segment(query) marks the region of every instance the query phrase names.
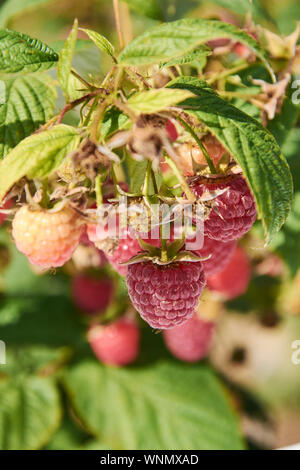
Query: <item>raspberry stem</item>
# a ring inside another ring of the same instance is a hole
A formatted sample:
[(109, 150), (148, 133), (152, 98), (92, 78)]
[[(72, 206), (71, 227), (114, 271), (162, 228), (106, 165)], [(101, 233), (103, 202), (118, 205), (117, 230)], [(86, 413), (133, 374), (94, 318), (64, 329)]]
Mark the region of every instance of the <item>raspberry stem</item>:
[(95, 187), (96, 199), (97, 207), (101, 206), (103, 203), (102, 187), (101, 176), (102, 175), (98, 174), (95, 179)]
[(166, 162), (170, 167), (173, 171), (179, 182), (187, 198), (190, 202), (194, 202), (196, 198), (192, 191), (191, 191), (189, 186), (184, 176), (175, 163), (169, 156), (165, 155), (165, 160)]
[(118, 0), (113, 0), (113, 4), (114, 12), (116, 27), (118, 35), (119, 45), (120, 50), (122, 50), (124, 46), (124, 44), (122, 32), (120, 19), (119, 2)]
[(166, 262), (168, 261), (167, 242), (164, 232), (164, 227), (163, 222), (160, 226), (161, 247), (161, 260), (162, 262)]
[(178, 117), (178, 119), (186, 130), (189, 132), (197, 143), (203, 153), (210, 170), (212, 174), (217, 174), (217, 172), (213, 162), (210, 157), (205, 147), (197, 135), (194, 131), (182, 118)]
[(142, 190), (142, 195), (144, 196), (148, 196), (149, 194), (149, 189), (151, 172), (151, 168), (152, 166), (151, 161), (148, 161), (147, 165), (147, 169), (146, 170), (144, 182)]

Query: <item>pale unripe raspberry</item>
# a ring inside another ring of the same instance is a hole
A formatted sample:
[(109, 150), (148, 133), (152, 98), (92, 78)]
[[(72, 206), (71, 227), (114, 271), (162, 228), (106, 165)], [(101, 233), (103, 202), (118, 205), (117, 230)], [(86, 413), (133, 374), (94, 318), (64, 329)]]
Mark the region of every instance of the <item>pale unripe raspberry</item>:
[(86, 275), (79, 275), (72, 279), (72, 295), (74, 302), (79, 309), (88, 314), (99, 313), (105, 310), (111, 302), (113, 296), (114, 288), (112, 280), (108, 278), (96, 278)]
[(198, 304), (200, 296), (205, 286), (205, 279), (202, 262), (177, 262), (164, 265), (155, 264), (149, 261), (147, 262), (129, 265), (126, 278), (129, 295), (134, 306), (144, 320), (154, 328), (163, 329), (167, 329), (183, 323), (189, 319), (193, 314)]
[(88, 332), (88, 341), (96, 357), (102, 362), (106, 364), (121, 366), (132, 363), (137, 357), (139, 352), (140, 332), (137, 326), (133, 323), (127, 320), (121, 319), (111, 324), (103, 326), (92, 326)]
[[(178, 158), (178, 165), (185, 176), (192, 176), (194, 173), (193, 161), (197, 164), (203, 165), (207, 165), (206, 159), (201, 149), (197, 144), (191, 142), (187, 142), (181, 144), (176, 147), (176, 151)], [(225, 151), (224, 147), (219, 143), (215, 137), (211, 135), (207, 135), (201, 140), (208, 153), (211, 159), (216, 166), (220, 159), (224, 155)]]
[(194, 193), (197, 197), (201, 197), (204, 192), (208, 191), (227, 190), (214, 199), (215, 208), (211, 210), (209, 217), (204, 224), (205, 234), (211, 238), (221, 241), (226, 242), (239, 239), (250, 230), (256, 218), (256, 208), (253, 196), (245, 180), (242, 176), (234, 176), (229, 181), (219, 182), (212, 182), (203, 184), (195, 183), (191, 188)]
[(204, 321), (195, 313), (189, 320), (182, 325), (163, 331), (164, 340), (168, 349), (178, 359), (189, 362), (195, 362), (200, 360), (206, 356), (210, 347), (215, 326), (213, 322)]
[(79, 241), (82, 227), (80, 218), (71, 208), (66, 207), (58, 212), (50, 212), (46, 210), (31, 210), (28, 205), (24, 205), (15, 215), (12, 226), (13, 229), (12, 234), (18, 250), (28, 257), (30, 262), (43, 268), (59, 267), (66, 263), (71, 257)]
[(245, 293), (249, 284), (251, 276), (251, 267), (249, 259), (246, 253), (241, 247), (237, 247), (229, 262), (222, 271), (213, 276), (207, 277), (207, 285), (209, 289), (219, 293), (227, 300), (229, 300), (239, 296)]

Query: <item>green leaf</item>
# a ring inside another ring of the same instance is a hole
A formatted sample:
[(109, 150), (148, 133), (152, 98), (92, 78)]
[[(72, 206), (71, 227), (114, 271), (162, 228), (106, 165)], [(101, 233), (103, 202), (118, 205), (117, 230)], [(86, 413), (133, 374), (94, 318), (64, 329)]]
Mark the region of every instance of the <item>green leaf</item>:
[[(5, 450), (33, 450), (41, 448), (51, 437), (56, 430), (59, 424), (61, 416), (60, 403), (58, 392), (54, 382), (51, 378), (42, 378), (31, 376), (20, 377), (16, 380), (1, 380), (0, 383), (0, 449)], [(6, 367), (2, 365), (2, 370)]]
[(193, 449), (243, 449), (244, 445), (240, 434), (236, 417), (232, 411), (223, 389), (212, 371), (204, 365), (191, 366), (170, 360), (152, 363), (141, 368), (116, 368), (106, 367), (93, 360), (87, 360), (73, 367), (64, 375), (64, 383), (75, 410), (79, 417), (92, 433), (99, 437), (110, 447), (120, 449), (188, 450)]
[(6, 364), (1, 368), (1, 372), (6, 376), (15, 377), (21, 374), (41, 374), (47, 372), (48, 376), (52, 374), (61, 366), (66, 362), (70, 355), (70, 351), (68, 347), (52, 348), (42, 345), (37, 345), (19, 346), (12, 348), (8, 347), (6, 354)]
[(71, 73), (72, 61), (75, 49), (77, 39), (78, 29), (78, 20), (75, 18), (73, 26), (67, 39), (66, 40), (64, 45), (60, 52), (57, 73), (57, 77), (60, 85), (65, 95), (67, 101), (69, 101), (69, 78)]
[(83, 450), (83, 446), (87, 445), (91, 445), (95, 443), (94, 439), (91, 439), (89, 435), (85, 433), (82, 429), (78, 427), (68, 414), (66, 415), (63, 420), (60, 427), (57, 431), (52, 437), (50, 441), (47, 445), (46, 450)]
[(49, 46), (38, 40), (21, 33), (11, 30), (5, 29), (7, 30), (0, 30), (0, 72), (8, 73), (25, 72), (35, 72), (41, 70), (45, 70), (55, 65), (58, 60), (58, 55)]
[(128, 116), (120, 111), (118, 108), (112, 107), (105, 113), (103, 121), (101, 124), (101, 136), (104, 140), (117, 131), (124, 129), (126, 125), (130, 123)]
[(300, 136), (300, 128), (295, 128), (290, 134), (283, 147), (283, 152), (286, 156), (293, 176), (295, 191), (295, 195), (292, 206), (291, 212), (283, 228), (274, 238), (271, 243), (270, 248), (276, 251), (282, 258), (285, 262), (292, 276), (296, 275), (300, 267), (300, 251), (298, 247), (299, 245), (300, 233), (300, 162), (299, 158)]
[(181, 65), (190, 64), (196, 61), (201, 61), (205, 58), (210, 54), (210, 49), (205, 47), (200, 48), (187, 53), (180, 57), (172, 59), (171, 60), (166, 62), (162, 62), (159, 66), (160, 68), (173, 66), (176, 65)]
[(185, 101), (184, 105), (188, 107), (187, 112), (196, 116), (224, 146), (233, 156), (242, 169), (255, 198), (259, 215), (262, 219), (268, 242), (279, 229), (286, 219), (290, 210), (293, 193), (293, 187), (291, 174), (287, 162), (274, 138), (260, 123), (218, 96), (204, 81), (191, 77), (182, 77), (171, 82), (169, 86), (173, 88), (186, 89), (193, 92), (196, 96)]
[(47, 74), (41, 73), (21, 75), (2, 80), (4, 91), (3, 104), (0, 104), (0, 158), (2, 158), (23, 139), (31, 134), (43, 124), (50, 119), (53, 113), (57, 96), (55, 83)]
[[(125, 151), (125, 158), (123, 162), (123, 167), (127, 176), (129, 186), (132, 193), (136, 193), (140, 192), (145, 179), (146, 171), (148, 163), (146, 159), (141, 161), (137, 161), (131, 157), (129, 153)], [(154, 172), (155, 176), (156, 182), (157, 187), (160, 188), (162, 180), (161, 173), (159, 172)], [(152, 178), (149, 183), (149, 194), (155, 194)]]
[(22, 14), (42, 5), (53, 2), (55, 0), (6, 0), (0, 9), (0, 27), (6, 26), (12, 18), (18, 15)]
[(229, 38), (242, 43), (251, 49), (265, 64), (274, 80), (275, 76), (267, 60), (266, 54), (259, 44), (251, 37), (243, 31), (230, 24), (215, 20), (199, 19), (184, 19), (173, 22), (165, 23), (155, 27), (147, 31), (130, 42), (120, 54), (118, 62), (124, 65), (145, 65), (168, 60), (179, 57), (191, 51), (200, 45), (205, 43), (210, 40), (218, 38)]
[(11, 186), (25, 176), (32, 178), (44, 178), (57, 169), (61, 164), (66, 155), (76, 148), (79, 142), (79, 136), (78, 132), (75, 128), (62, 124), (56, 126), (51, 129), (28, 137), (19, 143), (0, 163), (0, 201), (11, 187)]
[(111, 56), (112, 57), (114, 57), (114, 48), (112, 44), (102, 35), (92, 30), (83, 28), (80, 28), (81, 31), (85, 32), (98, 48), (103, 52)]
[(139, 92), (131, 96), (128, 101), (127, 104), (132, 111), (139, 113), (151, 114), (162, 110), (170, 106), (175, 105), (180, 102), (183, 101), (187, 98), (192, 96), (190, 92), (183, 90), (173, 90), (166, 88), (161, 88), (159, 89), (153, 89), (146, 91)]
[(122, 0), (126, 3), (135, 11), (138, 13), (153, 19), (158, 20), (162, 20), (163, 18), (159, 0)]

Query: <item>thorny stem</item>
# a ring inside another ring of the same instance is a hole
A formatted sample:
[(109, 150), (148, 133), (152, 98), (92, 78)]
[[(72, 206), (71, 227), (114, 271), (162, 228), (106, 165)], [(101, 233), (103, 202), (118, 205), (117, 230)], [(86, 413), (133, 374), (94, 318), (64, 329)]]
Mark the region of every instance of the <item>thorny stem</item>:
[(118, 181), (113, 166), (111, 166), (111, 175), (114, 185), (116, 191), (116, 195), (119, 199), (120, 193), (118, 189)]
[(86, 101), (88, 103), (92, 98), (97, 96), (103, 93), (107, 95), (109, 93), (105, 90), (106, 89), (100, 88), (87, 94), (67, 104), (62, 110), (58, 116), (56, 123), (57, 124), (61, 123), (64, 117), (67, 112), (73, 109), (80, 104)]
[(133, 122), (133, 123), (136, 122), (137, 118), (137, 117), (133, 111), (125, 104), (121, 102), (122, 101), (116, 99), (114, 103), (121, 111), (128, 115)]
[(195, 200), (195, 196), (191, 190), (186, 180), (181, 172), (175, 163), (169, 156), (165, 155), (165, 159), (166, 163), (170, 166), (178, 180), (187, 198), (190, 202), (194, 202)]
[(114, 90), (116, 94), (120, 86), (120, 84), (122, 80), (124, 71), (122, 67), (120, 68), (118, 68), (115, 80), (114, 89)]
[(98, 130), (101, 122), (102, 122), (104, 110), (105, 108), (105, 99), (99, 106), (96, 112), (96, 113), (92, 126), (91, 132), (91, 136), (92, 140), (97, 141), (98, 141)]
[(114, 12), (116, 27), (118, 35), (119, 45), (120, 50), (122, 50), (124, 46), (124, 44), (121, 26), (120, 18), (119, 1), (117, 0), (113, 0), (113, 4)]
[(90, 121), (92, 115), (96, 108), (98, 103), (98, 99), (96, 98), (95, 98), (84, 120), (81, 126), (82, 127), (86, 127)]
[(151, 171), (152, 164), (151, 161), (148, 161), (147, 166), (144, 183), (143, 186), (142, 192), (143, 196), (148, 196), (149, 194), (149, 187)]
[(120, 6), (120, 10), (122, 18), (123, 32), (124, 42), (126, 46), (133, 38), (133, 35), (131, 19), (130, 15), (129, 6), (124, 2), (122, 2)]
[(73, 69), (72, 68), (71, 73), (74, 76), (85, 85), (88, 89), (92, 88), (94, 87), (90, 84), (82, 77)]
[(114, 66), (107, 74), (104, 79), (102, 83), (102, 87), (104, 87), (117, 69), (118, 69), (117, 66)]
[(203, 153), (210, 170), (212, 174), (217, 174), (214, 164), (209, 155), (205, 147), (197, 135), (191, 127), (180, 117), (178, 117), (178, 119), (185, 128), (192, 136), (199, 146)]
[(155, 174), (152, 168), (151, 169), (151, 177), (154, 189), (155, 194), (158, 194), (158, 190)]

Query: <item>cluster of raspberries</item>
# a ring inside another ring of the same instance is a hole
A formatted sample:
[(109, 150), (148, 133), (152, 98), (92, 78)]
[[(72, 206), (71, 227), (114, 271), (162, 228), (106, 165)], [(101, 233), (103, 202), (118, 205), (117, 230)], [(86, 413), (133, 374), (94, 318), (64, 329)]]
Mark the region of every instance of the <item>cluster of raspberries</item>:
[[(196, 254), (203, 258), (210, 256), (206, 261), (177, 261), (166, 264), (156, 264), (150, 260), (127, 266), (119, 264), (127, 261), (141, 251), (138, 240), (130, 236), (129, 231), (119, 242), (113, 253), (108, 255), (108, 260), (122, 275), (126, 275), (129, 296), (134, 306), (144, 320), (156, 329), (169, 329), (184, 323), (192, 317), (198, 304), (199, 298), (206, 284), (213, 289), (217, 286), (222, 292), (222, 282), (217, 277), (225, 271), (233, 256), (238, 257), (231, 269), (233, 273), (240, 264), (239, 253), (236, 243), (252, 226), (256, 218), (255, 202), (244, 178), (238, 174), (225, 182), (195, 183), (190, 185), (192, 191), (198, 199), (207, 191), (219, 191), (208, 219), (204, 222), (204, 245)], [(17, 248), (28, 257), (31, 263), (47, 268), (61, 266), (70, 259), (82, 236), (83, 223), (79, 215), (71, 208), (67, 206), (59, 211), (31, 210), (27, 204), (16, 212), (13, 222), (13, 235)], [(240, 273), (230, 286), (230, 272), (224, 278), (228, 285), (223, 291), (230, 298), (243, 289)], [(89, 227), (86, 233), (93, 234), (93, 230)]]

